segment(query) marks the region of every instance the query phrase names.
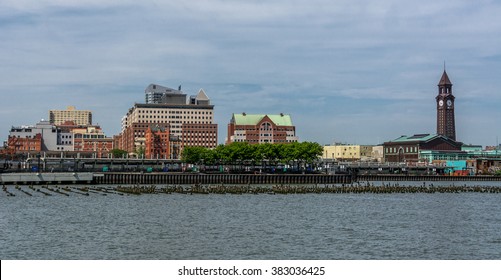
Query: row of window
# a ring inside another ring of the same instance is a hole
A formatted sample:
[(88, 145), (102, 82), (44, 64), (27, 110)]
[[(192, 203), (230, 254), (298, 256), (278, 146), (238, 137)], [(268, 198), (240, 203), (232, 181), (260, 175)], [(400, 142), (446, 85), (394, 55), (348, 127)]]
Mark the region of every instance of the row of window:
[(211, 117), (207, 116), (176, 116), (152, 115), (140, 115), (139, 114), (138, 119), (193, 119), (211, 119)]
[(234, 139), (233, 142), (238, 142), (257, 143), (288, 143), (297, 142), (296, 140), (292, 140), (274, 139), (276, 140), (270, 139)]
[(236, 130), (248, 131), (263, 130), (267, 130), (284, 131), (294, 131), (294, 129), (293, 127), (283, 128), (270, 128), (266, 129), (256, 128), (243, 128), (239, 126)]
[(90, 134), (83, 134), (85, 135), (79, 134), (75, 134), (75, 139), (102, 139), (106, 138), (105, 135), (99, 134), (98, 135), (94, 134), (88, 135)]
[(212, 141), (184, 141), (183, 144), (185, 146), (216, 146), (216, 142)]
[(20, 151), (34, 151), (38, 150), (34, 147), (18, 147), (20, 148), (16, 150)]
[(294, 136), (292, 135), (280, 134), (278, 133), (276, 134), (263, 133), (259, 134), (236, 134), (233, 136), (246, 137), (277, 137)]
[(177, 111), (153, 110), (138, 110), (138, 113), (143, 114), (180, 114), (199, 115), (212, 115), (212, 111), (201, 111), (195, 110), (181, 111)]
[[(403, 147), (402, 150), (406, 153), (417, 153), (418, 151), (418, 147), (405, 147), (405, 150)], [(391, 147), (389, 148), (385, 148), (385, 152), (388, 153), (398, 153), (398, 152), (400, 148)]]
[(199, 136), (210, 137), (214, 137), (217, 135), (214, 133), (202, 133), (198, 132), (196, 133), (185, 133), (184, 132), (183, 137), (192, 137)]
[[(209, 124), (213, 123), (209, 120), (210, 121), (204, 120), (206, 121), (189, 121), (181, 122), (179, 123), (188, 124)], [(148, 123), (165, 124), (169, 124), (172, 122), (168, 121), (164, 121), (148, 120), (143, 120), (140, 122)]]
[(35, 139), (36, 135), (27, 135), (23, 137), (20, 135), (12, 135), (11, 137), (15, 138), (26, 139), (33, 139), (31, 138)]

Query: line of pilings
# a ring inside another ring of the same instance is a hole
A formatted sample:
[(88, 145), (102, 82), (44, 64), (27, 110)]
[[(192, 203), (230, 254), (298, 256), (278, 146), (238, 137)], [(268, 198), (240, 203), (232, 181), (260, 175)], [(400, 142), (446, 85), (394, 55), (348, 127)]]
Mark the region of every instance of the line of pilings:
[(352, 176), (341, 174), (332, 175), (320, 174), (211, 174), (161, 173), (102, 173), (94, 175), (94, 184), (222, 184), (312, 184), (348, 184), (352, 182)]
[(353, 180), (358, 182), (369, 181), (501, 181), (501, 176), (454, 176), (432, 175), (359, 175)]

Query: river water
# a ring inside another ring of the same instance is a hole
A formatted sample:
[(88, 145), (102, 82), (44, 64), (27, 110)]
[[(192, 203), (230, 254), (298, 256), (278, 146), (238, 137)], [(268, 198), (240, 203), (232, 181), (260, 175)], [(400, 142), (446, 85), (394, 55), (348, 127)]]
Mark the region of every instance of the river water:
[[(501, 259), (501, 194), (482, 193), (352, 194), (302, 194), (274, 195), (264, 194), (224, 195), (150, 194), (123, 196), (112, 194), (104, 195), (92, 193), (88, 196), (72, 193), (68, 196), (56, 194), (48, 196), (29, 190), (34, 196), (28, 196), (11, 186), (7, 189), (17, 196), (9, 198), (4, 191), (0, 193), (0, 259), (148, 259), (178, 260), (183, 259), (325, 259), (329, 260), (346, 259)], [(488, 185), (501, 185), (497, 182)]]

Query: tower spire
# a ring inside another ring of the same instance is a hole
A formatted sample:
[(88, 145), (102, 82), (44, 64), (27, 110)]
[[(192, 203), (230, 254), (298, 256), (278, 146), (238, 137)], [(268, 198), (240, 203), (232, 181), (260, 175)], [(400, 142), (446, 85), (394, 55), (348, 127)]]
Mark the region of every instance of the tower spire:
[(452, 86), (452, 84), (445, 70), (445, 63), (444, 65), (444, 71), (440, 80), (438, 86)]

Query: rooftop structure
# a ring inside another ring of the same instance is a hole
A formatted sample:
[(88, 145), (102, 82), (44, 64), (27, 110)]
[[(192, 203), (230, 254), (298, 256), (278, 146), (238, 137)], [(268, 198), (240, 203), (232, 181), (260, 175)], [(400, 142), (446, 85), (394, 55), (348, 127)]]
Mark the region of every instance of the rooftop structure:
[(179, 104), (186, 104), (186, 95), (181, 91), (181, 87), (179, 86), (178, 90), (163, 86), (155, 84), (150, 84), (145, 90), (145, 104), (158, 104), (162, 103)]

